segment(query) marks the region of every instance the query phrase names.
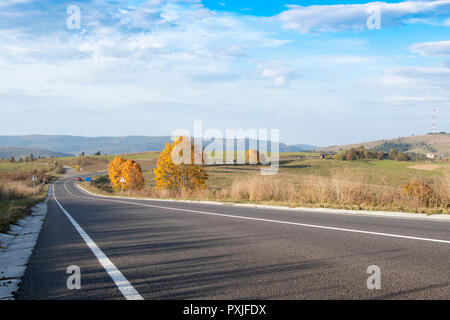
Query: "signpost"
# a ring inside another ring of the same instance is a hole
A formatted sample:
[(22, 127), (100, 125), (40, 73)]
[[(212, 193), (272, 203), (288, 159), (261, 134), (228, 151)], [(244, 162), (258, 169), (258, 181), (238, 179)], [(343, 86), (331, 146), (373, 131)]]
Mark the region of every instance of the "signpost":
[(35, 195), (35, 182), (37, 179), (35, 175), (34, 174), (32, 178), (33, 186), (33, 195)]
[(124, 191), (124, 185), (125, 181), (124, 177), (121, 177), (120, 182), (122, 185), (122, 191)]

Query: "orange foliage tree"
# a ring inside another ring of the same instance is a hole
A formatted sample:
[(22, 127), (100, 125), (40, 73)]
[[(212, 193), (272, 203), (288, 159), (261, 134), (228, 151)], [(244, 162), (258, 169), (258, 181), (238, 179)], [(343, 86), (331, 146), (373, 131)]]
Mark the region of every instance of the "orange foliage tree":
[(252, 149), (250, 149), (246, 151), (246, 163), (249, 164), (260, 164), (261, 162), (261, 158), (260, 153), (258, 150)]
[[(116, 191), (121, 190), (139, 190), (143, 189), (145, 181), (143, 177), (142, 171), (138, 163), (132, 160), (126, 160), (119, 156), (109, 163), (108, 168), (108, 174), (113, 187)], [(119, 181), (123, 178), (124, 182)]]
[[(168, 141), (164, 149), (161, 153), (158, 159), (157, 166), (154, 170), (156, 186), (158, 188), (182, 190), (183, 189), (187, 190), (202, 189), (206, 188), (206, 181), (208, 177), (207, 173), (204, 170), (202, 165), (204, 158), (203, 153), (195, 150), (196, 149), (192, 140), (186, 137), (179, 136), (171, 145)], [(190, 155), (183, 153), (187, 150), (190, 151)], [(179, 161), (183, 159), (185, 160), (183, 162)], [(173, 161), (177, 158), (175, 162)]]
[(126, 160), (122, 166), (122, 174), (125, 181), (123, 184), (123, 188), (126, 190), (142, 190), (144, 186), (145, 181), (143, 175), (142, 170), (140, 166), (136, 161), (132, 160)]

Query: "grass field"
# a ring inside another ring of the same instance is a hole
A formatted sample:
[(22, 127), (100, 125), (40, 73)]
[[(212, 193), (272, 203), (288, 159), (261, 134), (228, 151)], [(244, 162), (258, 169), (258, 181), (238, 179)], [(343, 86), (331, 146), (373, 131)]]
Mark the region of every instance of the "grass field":
[(13, 163), (4, 161), (0, 161), (0, 173), (15, 173), (39, 171), (47, 170), (48, 166), (48, 164), (43, 162), (17, 162)]
[[(60, 158), (58, 159), (63, 165), (73, 167), (80, 166), (82, 170), (80, 173), (85, 173), (102, 171), (106, 171), (108, 166), (109, 162), (113, 160), (117, 155), (101, 155), (99, 156), (70, 157), (64, 158)], [(147, 167), (156, 165), (156, 162), (160, 152), (148, 152), (144, 153), (137, 153), (120, 155), (124, 158), (137, 161), (142, 167)]]

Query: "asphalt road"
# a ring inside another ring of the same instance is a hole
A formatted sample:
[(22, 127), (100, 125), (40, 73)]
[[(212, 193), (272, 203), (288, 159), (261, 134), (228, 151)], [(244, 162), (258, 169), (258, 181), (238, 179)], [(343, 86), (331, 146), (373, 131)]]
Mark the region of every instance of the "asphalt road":
[[(355, 216), (351, 215), (252, 208), (224, 205), (100, 198), (90, 195), (79, 189), (72, 178), (55, 183), (54, 196), (49, 203), (48, 214), (16, 298), (21, 299), (120, 299), (131, 298), (158, 299), (450, 299), (450, 222), (386, 217)], [(72, 265), (79, 266), (81, 271), (81, 290), (67, 289), (67, 268)], [(379, 266), (381, 271), (381, 289), (368, 290), (366, 283), (368, 277), (367, 268), (372, 265)]]

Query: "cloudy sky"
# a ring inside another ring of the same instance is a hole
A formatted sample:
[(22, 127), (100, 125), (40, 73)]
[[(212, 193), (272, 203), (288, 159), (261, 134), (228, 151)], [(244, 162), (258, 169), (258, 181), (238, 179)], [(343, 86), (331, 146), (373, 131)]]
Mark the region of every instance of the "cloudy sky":
[[(428, 1), (361, 2), (344, 0), (337, 1), (274, 0), (270, 1), (248, 0), (128, 0), (103, 1), (21, 0), (0, 0), (0, 134), (10, 135), (29, 134), (64, 134), (94, 136), (116, 135), (170, 135), (176, 128), (192, 128), (194, 120), (202, 120), (204, 128), (280, 129), (280, 140), (284, 142), (330, 145), (426, 133), (431, 131), (433, 107), (437, 109), (438, 131), (450, 131), (450, 0)], [(67, 10), (72, 4), (80, 8), (80, 28), (77, 28), (76, 11)], [(379, 11), (380, 20), (373, 18)]]

